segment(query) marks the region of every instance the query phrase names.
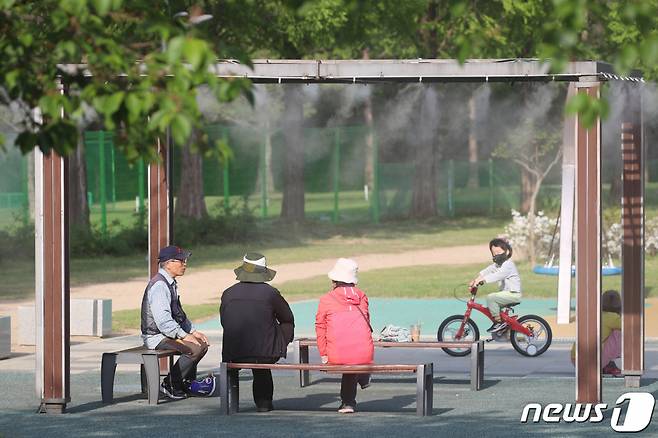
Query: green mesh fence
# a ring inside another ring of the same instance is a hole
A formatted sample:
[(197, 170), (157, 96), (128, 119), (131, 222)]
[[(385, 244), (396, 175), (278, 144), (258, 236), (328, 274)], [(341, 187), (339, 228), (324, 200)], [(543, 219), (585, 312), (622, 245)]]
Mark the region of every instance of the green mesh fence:
[(5, 229), (17, 222), (22, 222), (27, 223), (29, 219), (28, 176), (28, 161), (14, 146), (7, 145), (4, 151), (0, 150), (0, 229)]
[[(369, 132), (366, 126), (343, 126), (328, 128), (307, 128), (303, 131), (305, 148), (305, 167), (304, 180), (306, 217), (310, 219), (345, 223), (409, 217), (412, 201), (415, 165), (411, 160), (395, 162), (375, 159), (374, 180), (366, 187), (366, 143)], [(203, 187), (209, 211), (214, 215), (224, 206), (241, 206), (244, 201), (258, 218), (274, 218), (280, 215), (284, 174), (284, 137), (281, 131), (268, 133), (248, 127), (215, 124), (205, 127), (210, 140), (225, 139), (233, 151), (233, 158), (226, 164), (214, 159), (203, 159)], [(512, 160), (483, 159), (473, 164), (460, 160), (443, 160), (437, 163), (436, 188), (438, 215), (445, 217), (457, 217), (469, 215), (487, 215), (508, 216), (510, 210), (520, 208), (520, 169)], [(145, 210), (147, 166), (142, 162), (129, 164), (121, 154), (115, 151), (113, 133), (105, 131), (86, 131), (84, 137), (91, 224), (104, 228), (134, 223), (135, 213)], [(16, 222), (29, 223), (28, 159), (9, 143), (0, 154), (0, 229), (6, 229)], [(539, 198), (539, 207), (559, 205), (560, 170), (558, 165), (544, 183)], [(647, 205), (658, 204), (658, 196), (649, 188), (658, 177), (658, 160), (647, 161)], [(181, 175), (181, 150), (174, 148), (174, 193), (177, 194)], [(375, 142), (373, 154), (379, 153)]]

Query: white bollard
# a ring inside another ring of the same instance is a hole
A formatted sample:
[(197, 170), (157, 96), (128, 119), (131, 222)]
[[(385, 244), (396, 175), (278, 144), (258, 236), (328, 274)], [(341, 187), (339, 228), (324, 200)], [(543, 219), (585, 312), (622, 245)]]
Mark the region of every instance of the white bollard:
[[(101, 337), (110, 335), (112, 328), (112, 300), (108, 299), (70, 299), (70, 336), (96, 336)], [(19, 345), (35, 345), (36, 336), (35, 317), (35, 310), (34, 306), (19, 306), (18, 313), (19, 326), (18, 339)]]
[(108, 299), (96, 299), (96, 313), (95, 336), (103, 337), (111, 334), (112, 328), (112, 300)]
[(36, 339), (35, 306), (19, 306), (18, 311), (18, 320), (19, 324), (18, 337), (18, 344), (23, 345), (35, 345)]
[(92, 298), (87, 299), (70, 299), (70, 335), (75, 336), (95, 336), (96, 314), (96, 300)]
[(0, 316), (0, 359), (3, 359), (9, 357), (11, 353), (11, 320), (10, 316)]

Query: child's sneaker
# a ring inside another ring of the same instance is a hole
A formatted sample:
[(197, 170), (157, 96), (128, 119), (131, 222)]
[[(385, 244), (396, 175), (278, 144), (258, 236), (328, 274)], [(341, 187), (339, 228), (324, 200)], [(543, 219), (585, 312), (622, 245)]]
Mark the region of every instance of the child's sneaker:
[(216, 380), (214, 375), (208, 375), (206, 377), (192, 381), (190, 384), (189, 389), (190, 393), (197, 396), (211, 396), (215, 389), (216, 384)]
[(368, 375), (367, 380), (363, 382), (359, 382), (360, 384), (361, 389), (365, 389), (371, 386), (371, 379), (370, 375)]
[(343, 413), (345, 414), (350, 413), (354, 413), (355, 412), (355, 408), (353, 406), (346, 404), (341, 404), (341, 405), (338, 410), (339, 413)]
[(487, 329), (487, 332), (494, 333), (499, 332), (507, 328), (507, 323), (505, 322), (494, 322), (491, 327)]

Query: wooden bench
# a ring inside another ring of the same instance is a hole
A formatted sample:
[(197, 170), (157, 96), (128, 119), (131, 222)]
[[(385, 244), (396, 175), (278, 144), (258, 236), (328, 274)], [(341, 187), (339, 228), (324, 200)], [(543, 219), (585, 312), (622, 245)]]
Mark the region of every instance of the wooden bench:
[[(484, 340), (474, 342), (393, 342), (375, 341), (373, 346), (383, 348), (408, 348), (412, 349), (417, 348), (471, 348), (471, 390), (477, 391), (481, 389), (484, 376)], [(303, 364), (309, 363), (309, 346), (317, 347), (317, 340), (312, 338), (300, 338), (295, 340), (293, 344), (294, 352), (293, 360), (298, 363)], [(300, 370), (300, 386), (303, 387), (310, 385), (310, 369), (308, 370)]]
[(433, 363), (417, 365), (413, 364), (409, 365), (380, 365), (376, 364), (364, 365), (337, 365), (301, 363), (293, 364), (224, 363), (223, 361), (220, 365), (219, 383), (222, 415), (229, 415), (239, 412), (239, 386), (238, 369), (296, 370), (303, 371), (323, 371), (329, 373), (343, 374), (347, 373), (354, 374), (368, 373), (373, 374), (383, 374), (416, 373), (416, 415), (421, 416), (431, 415), (433, 406)]
[(101, 367), (101, 393), (103, 403), (112, 403), (115, 372), (117, 364), (140, 364), (141, 388), (142, 394), (147, 394), (149, 404), (153, 405), (158, 403), (161, 372), (160, 359), (169, 359), (169, 370), (173, 365), (173, 360), (175, 355), (180, 355), (180, 352), (173, 350), (152, 350), (142, 346), (114, 352), (109, 352), (103, 353)]

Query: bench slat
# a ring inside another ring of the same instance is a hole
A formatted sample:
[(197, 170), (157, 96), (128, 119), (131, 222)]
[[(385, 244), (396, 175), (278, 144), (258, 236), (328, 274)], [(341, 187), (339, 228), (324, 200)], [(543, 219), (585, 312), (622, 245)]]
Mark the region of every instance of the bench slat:
[[(391, 348), (464, 348), (471, 348), (473, 343), (471, 342), (433, 342), (429, 341), (417, 342), (397, 342), (373, 341), (374, 347)], [(317, 346), (317, 340), (313, 339), (299, 339), (300, 346)]]
[(417, 364), (395, 364), (349, 365), (306, 364), (308, 363), (292, 364), (283, 363), (272, 364), (250, 363), (227, 363), (227, 368), (232, 369), (278, 369), (283, 370), (322, 371), (338, 373), (386, 373), (409, 372), (416, 372)]

